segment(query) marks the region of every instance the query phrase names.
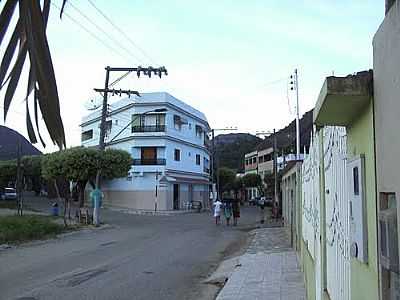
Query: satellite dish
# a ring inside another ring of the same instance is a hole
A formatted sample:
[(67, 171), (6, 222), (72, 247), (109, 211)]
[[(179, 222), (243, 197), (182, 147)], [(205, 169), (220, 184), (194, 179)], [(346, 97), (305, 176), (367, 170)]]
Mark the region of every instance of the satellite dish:
[(87, 110), (92, 111), (98, 109), (102, 104), (103, 99), (100, 97), (96, 95), (97, 96), (92, 96), (89, 100), (85, 102), (84, 106)]

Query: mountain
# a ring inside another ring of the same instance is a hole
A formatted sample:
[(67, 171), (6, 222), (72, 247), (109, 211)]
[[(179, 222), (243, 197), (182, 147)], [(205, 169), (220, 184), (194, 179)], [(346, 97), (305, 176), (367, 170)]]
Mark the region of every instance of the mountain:
[(229, 134), (222, 134), (215, 137), (215, 145), (217, 157), (219, 163), (218, 166), (221, 167), (225, 167), (236, 170), (238, 172), (244, 172), (244, 154), (253, 151), (258, 144), (263, 140), (251, 134), (245, 133), (231, 133)]
[(14, 130), (5, 126), (0, 126), (0, 160), (8, 160), (17, 158), (17, 146), (20, 141), (21, 147), (21, 156), (30, 155), (39, 155), (42, 153), (37, 149), (24, 137), (20, 134)]
[[(286, 153), (296, 153), (296, 122), (294, 119), (289, 125), (275, 133), (277, 141), (277, 146), (280, 152), (284, 151)], [(311, 135), (313, 128), (313, 110), (310, 110), (303, 115), (300, 120), (300, 152), (303, 153), (304, 151), (304, 146), (308, 150), (310, 143)], [(258, 145), (256, 149), (260, 150), (268, 148), (273, 147), (274, 135), (272, 134), (266, 138)]]

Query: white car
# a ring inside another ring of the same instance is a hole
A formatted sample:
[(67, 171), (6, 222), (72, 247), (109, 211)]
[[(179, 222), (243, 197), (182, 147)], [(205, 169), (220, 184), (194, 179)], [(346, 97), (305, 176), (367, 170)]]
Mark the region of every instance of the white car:
[(17, 199), (17, 194), (15, 189), (13, 188), (5, 188), (3, 193), (2, 194), (2, 199), (5, 200), (13, 200)]

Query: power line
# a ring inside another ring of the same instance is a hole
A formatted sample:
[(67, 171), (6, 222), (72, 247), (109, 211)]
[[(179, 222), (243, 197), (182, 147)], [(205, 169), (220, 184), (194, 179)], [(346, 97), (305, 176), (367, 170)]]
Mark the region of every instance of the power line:
[(101, 15), (102, 15), (104, 19), (105, 19), (119, 32), (137, 49), (151, 62), (157, 65), (155, 61), (139, 46), (121, 29), (104, 13), (94, 4), (92, 0), (88, 0), (88, 1), (93, 8)]
[(67, 4), (69, 5), (76, 11), (91, 24), (97, 29), (100, 31), (121, 48), (138, 61), (140, 62), (144, 62), (143, 61), (131, 52), (128, 48), (123, 45), (116, 39), (108, 33), (102, 28), (93, 21), (77, 7), (70, 1), (68, 1)]
[[(116, 49), (115, 48), (110, 46), (96, 35), (96, 34), (92, 32), (75, 19), (69, 15), (69, 14), (64, 11), (63, 14), (78, 26), (90, 35), (95, 39), (106, 47), (110, 50), (114, 52), (119, 55), (119, 56), (125, 60), (130, 61)], [(61, 11), (60, 7), (58, 6), (53, 2), (50, 3), (59, 10)]]
[(278, 79), (267, 83), (263, 85), (264, 87), (267, 86), (272, 85), (288, 80), (288, 77), (286, 77), (284, 78)]

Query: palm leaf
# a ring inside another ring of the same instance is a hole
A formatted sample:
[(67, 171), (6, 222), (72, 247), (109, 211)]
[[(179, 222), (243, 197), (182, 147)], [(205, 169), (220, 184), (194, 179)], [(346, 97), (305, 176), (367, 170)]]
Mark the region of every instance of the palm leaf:
[(40, 140), (44, 148), (46, 145), (44, 141), (41, 136), (39, 129), (38, 116), (38, 105), (39, 91), (35, 86), (34, 89), (34, 115), (36, 127), (38, 134)]
[(13, 97), (19, 80), (26, 57), (28, 48), (27, 49), (27, 44), (25, 41), (20, 47), (19, 53), (15, 64), (12, 70), (9, 83), (5, 94), (4, 103), (4, 120), (5, 120)]
[(20, 26), (20, 22), (18, 22), (11, 37), (8, 45), (4, 54), (0, 67), (0, 87), (2, 87), (7, 81), (3, 83), (3, 81), (6, 75), (15, 52), (20, 36), (20, 30), (21, 30)]
[(3, 39), (13, 14), (17, 3), (18, 3), (18, 0), (7, 0), (0, 15), (0, 46), (1, 44)]
[[(33, 98), (34, 104), (34, 116), (36, 125), (36, 129), (41, 142), (45, 146), (44, 142), (39, 132), (38, 117), (38, 108), (39, 106), (46, 127), (53, 142), (58, 145), (60, 149), (65, 147), (65, 136), (63, 124), (60, 114), (60, 107), (56, 80), (47, 38), (46, 31), (50, 9), (51, 0), (44, 0), (41, 8), (40, 1), (11, 0), (7, 0), (0, 14), (0, 46), (2, 42), (9, 25), (17, 4), (19, 4), (19, 19), (5, 51), (0, 66), (0, 89), (7, 84), (7, 88), (4, 100), (4, 118), (6, 118), (9, 108), (17, 87), (27, 54), (29, 54), (30, 68), (26, 95), (25, 99), (26, 105), (26, 122), (29, 138), (35, 144), (37, 141), (29, 110), (29, 96), (35, 91)], [(16, 51), (19, 42), (19, 50), (17, 58), (13, 66), (10, 65)], [(61, 16), (67, 0), (63, 0), (62, 8), (60, 18)], [(8, 71), (9, 73), (8, 78), (5, 80)]]

